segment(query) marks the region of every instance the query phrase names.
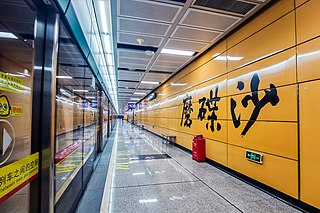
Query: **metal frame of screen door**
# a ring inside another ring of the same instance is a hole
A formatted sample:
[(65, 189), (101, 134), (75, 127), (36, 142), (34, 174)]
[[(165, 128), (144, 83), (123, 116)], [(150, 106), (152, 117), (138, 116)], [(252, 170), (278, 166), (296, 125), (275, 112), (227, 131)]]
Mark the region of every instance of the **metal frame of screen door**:
[(39, 152), (39, 171), (38, 178), (30, 183), (30, 212), (44, 212), (52, 213), (54, 210), (54, 152), (55, 120), (56, 73), (57, 67), (58, 44), (59, 32), (59, 17), (58, 10), (51, 5), (46, 4), (40, 0), (26, 0), (29, 5), (38, 12), (35, 23), (34, 42), (34, 71), (33, 80), (32, 103), (32, 114), (31, 153)]

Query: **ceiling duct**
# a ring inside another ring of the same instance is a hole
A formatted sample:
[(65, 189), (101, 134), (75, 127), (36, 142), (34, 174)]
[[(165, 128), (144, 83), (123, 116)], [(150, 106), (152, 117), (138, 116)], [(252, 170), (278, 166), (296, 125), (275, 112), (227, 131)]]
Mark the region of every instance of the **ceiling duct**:
[(255, 4), (242, 1), (234, 0), (196, 0), (193, 5), (198, 6), (204, 8), (206, 8), (218, 10), (225, 11), (242, 15), (246, 15), (249, 12), (255, 7), (258, 6)]

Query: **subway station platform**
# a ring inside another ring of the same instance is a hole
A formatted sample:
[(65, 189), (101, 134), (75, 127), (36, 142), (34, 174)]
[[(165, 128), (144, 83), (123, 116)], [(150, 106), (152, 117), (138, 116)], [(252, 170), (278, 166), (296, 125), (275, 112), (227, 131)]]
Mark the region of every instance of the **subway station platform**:
[[(199, 163), (191, 159), (191, 154), (186, 152), (175, 146), (164, 144), (161, 138), (154, 135), (131, 124), (118, 122), (114, 137), (113, 149), (106, 179), (97, 176), (104, 176), (101, 172), (94, 172), (88, 185), (93, 184), (97, 186), (95, 195), (89, 193), (86, 197), (86, 192), (80, 203), (77, 212), (92, 212), (194, 212), (300, 212), (283, 201), (256, 188), (236, 178), (205, 162)], [(107, 165), (102, 162), (105, 167)]]

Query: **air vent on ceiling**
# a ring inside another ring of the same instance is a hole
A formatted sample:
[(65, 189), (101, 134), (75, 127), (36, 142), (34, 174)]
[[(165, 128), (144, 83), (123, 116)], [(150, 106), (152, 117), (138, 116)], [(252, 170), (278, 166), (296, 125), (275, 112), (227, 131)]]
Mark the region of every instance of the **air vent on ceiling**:
[(241, 1), (233, 0), (196, 0), (194, 3), (194, 5), (207, 8), (221, 10), (238, 14), (245, 15), (255, 7), (257, 5)]

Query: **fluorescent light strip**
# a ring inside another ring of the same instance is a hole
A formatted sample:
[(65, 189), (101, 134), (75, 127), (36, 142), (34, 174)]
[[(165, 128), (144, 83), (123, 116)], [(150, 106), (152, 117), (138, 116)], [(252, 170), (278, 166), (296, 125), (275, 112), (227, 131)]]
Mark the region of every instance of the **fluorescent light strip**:
[(70, 76), (56, 76), (56, 78), (61, 79), (72, 79), (72, 77)]
[(129, 100), (140, 100), (140, 98), (132, 98)]
[(14, 39), (18, 39), (18, 37), (16, 37), (13, 33), (7, 32), (0, 32), (0, 38), (5, 38)]
[(146, 93), (142, 93), (136, 92), (133, 94), (138, 95), (146, 95)]
[(161, 53), (166, 54), (180, 55), (185, 56), (192, 56), (196, 53), (195, 52), (182, 50), (169, 49), (163, 48), (165, 49), (162, 49)]
[(161, 83), (160, 82), (146, 81), (141, 81), (142, 84), (153, 84), (157, 85)]
[(95, 99), (97, 97), (92, 96), (88, 96), (84, 98), (91, 99)]

